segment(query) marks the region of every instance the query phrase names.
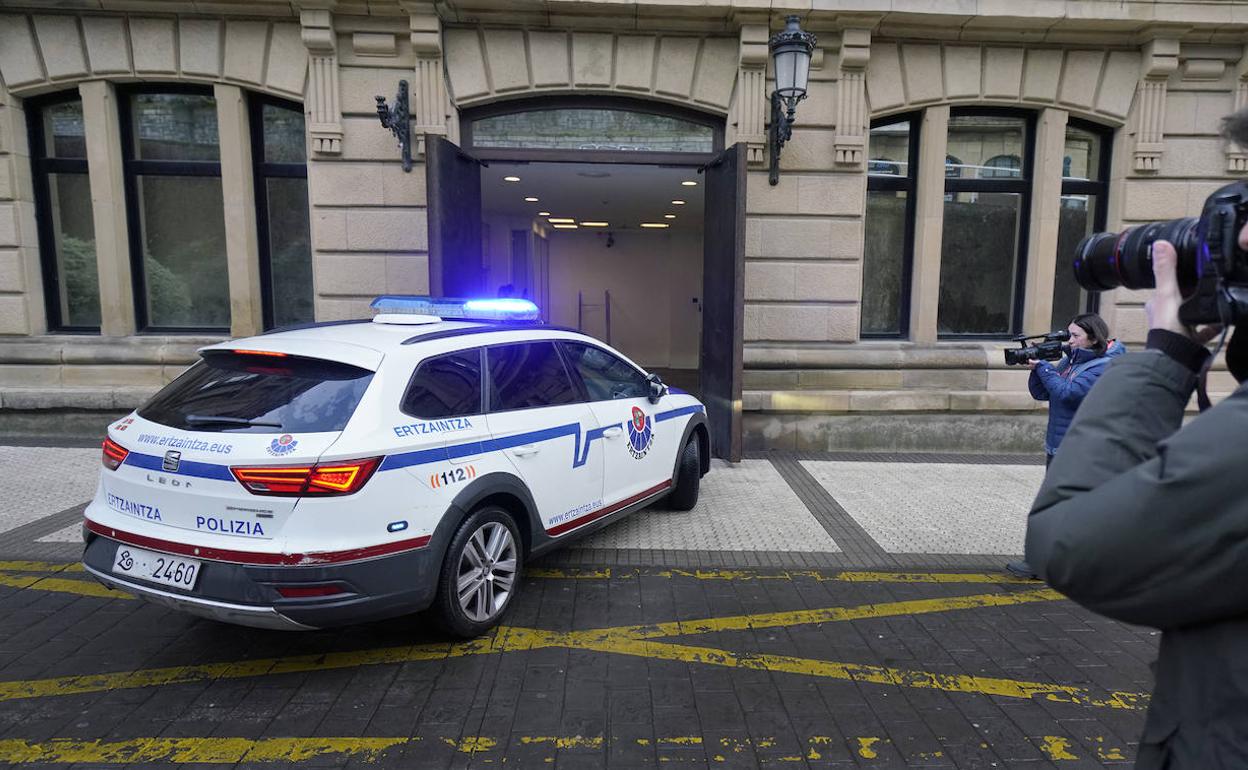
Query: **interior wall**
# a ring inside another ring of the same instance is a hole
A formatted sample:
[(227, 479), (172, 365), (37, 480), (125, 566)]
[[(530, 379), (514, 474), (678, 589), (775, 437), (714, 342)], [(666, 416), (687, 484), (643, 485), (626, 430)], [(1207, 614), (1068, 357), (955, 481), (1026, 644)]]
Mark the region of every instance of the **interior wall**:
[[(632, 231), (615, 232), (613, 246), (606, 248), (607, 233), (583, 231), (555, 231), (550, 238), (550, 323), (575, 328), (577, 324), (578, 292), (582, 292), (587, 304), (603, 304), (603, 291), (611, 291), (611, 344), (644, 367), (697, 369), (701, 327), (702, 241), (701, 232), (687, 233)], [(584, 331), (605, 340), (604, 314), (601, 307), (587, 308), (584, 315)]]

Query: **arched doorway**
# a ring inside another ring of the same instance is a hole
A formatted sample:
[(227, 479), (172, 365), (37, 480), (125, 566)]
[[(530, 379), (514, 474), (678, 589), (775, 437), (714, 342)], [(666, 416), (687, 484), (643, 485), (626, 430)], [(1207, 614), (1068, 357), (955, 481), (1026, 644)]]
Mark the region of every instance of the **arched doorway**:
[(745, 165), (741, 147), (723, 149), (723, 119), (658, 103), (622, 98), (549, 97), (496, 103), (462, 113), (460, 147), (434, 136), (427, 136), (431, 292), (448, 296), (526, 296), (538, 302), (548, 323), (582, 330), (607, 341), (673, 385), (696, 392), (708, 406), (715, 455), (735, 460), (740, 457)]

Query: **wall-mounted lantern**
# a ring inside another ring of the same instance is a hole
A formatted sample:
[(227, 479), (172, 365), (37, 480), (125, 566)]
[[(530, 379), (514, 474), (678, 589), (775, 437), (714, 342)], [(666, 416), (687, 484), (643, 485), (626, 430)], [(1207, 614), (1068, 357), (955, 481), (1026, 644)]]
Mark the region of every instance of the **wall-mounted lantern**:
[(404, 172), (410, 172), (412, 165), (408, 84), (407, 80), (400, 80), (393, 107), (388, 107), (384, 96), (375, 96), (377, 104), (376, 108), (378, 117), (383, 127), (388, 128), (396, 136), (401, 153)]
[(771, 117), (768, 146), (770, 165), (769, 183), (774, 186), (778, 183), (781, 147), (791, 138), (797, 103), (806, 97), (811, 58), (817, 41), (816, 36), (801, 29), (799, 16), (787, 16), (785, 29), (771, 37), (768, 48), (774, 64), (775, 80), (775, 89), (771, 95)]

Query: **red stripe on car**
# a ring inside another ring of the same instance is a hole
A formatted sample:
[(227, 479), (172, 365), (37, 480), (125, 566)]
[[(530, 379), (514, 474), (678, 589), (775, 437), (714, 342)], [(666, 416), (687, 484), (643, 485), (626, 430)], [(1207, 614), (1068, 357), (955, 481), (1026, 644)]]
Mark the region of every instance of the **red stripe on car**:
[(663, 491), (671, 486), (671, 481), (667, 480), (662, 483), (607, 507), (594, 511), (572, 520), (565, 522), (547, 530), (550, 535), (558, 535), (589, 523)]

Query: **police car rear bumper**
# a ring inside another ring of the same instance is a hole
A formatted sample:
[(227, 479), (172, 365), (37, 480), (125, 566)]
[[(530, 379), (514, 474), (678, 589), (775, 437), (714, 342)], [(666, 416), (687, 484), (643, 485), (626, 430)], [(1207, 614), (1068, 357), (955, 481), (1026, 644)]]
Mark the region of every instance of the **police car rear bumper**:
[[(434, 599), (440, 565), (431, 548), (419, 548), (391, 555), (352, 562), (312, 566), (259, 566), (201, 559), (200, 575), (192, 591), (113, 574), (112, 567), (120, 541), (92, 533), (83, 556), (84, 568), (102, 584), (169, 608), (228, 623), (269, 629), (306, 630), (373, 621), (427, 609)], [(279, 593), (279, 587), (334, 585), (343, 591), (329, 596), (289, 598)]]

